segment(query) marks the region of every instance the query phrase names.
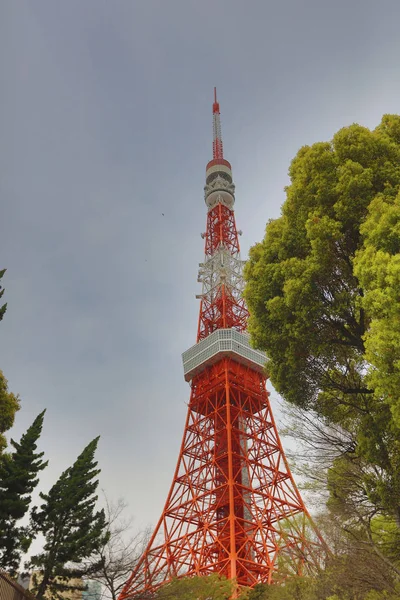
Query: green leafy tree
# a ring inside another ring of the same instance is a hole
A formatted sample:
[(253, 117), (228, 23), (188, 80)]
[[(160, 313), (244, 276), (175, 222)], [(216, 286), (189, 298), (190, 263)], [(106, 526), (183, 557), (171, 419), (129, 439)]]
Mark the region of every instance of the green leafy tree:
[(400, 195), (392, 201), (380, 193), (370, 203), (365, 221), (360, 226), (363, 242), (361, 249), (357, 252), (354, 262), (354, 271), (362, 287), (364, 296), (362, 304), (369, 317), (369, 326), (364, 336), (365, 354), (369, 367), (366, 379), (377, 400), (382, 399), (390, 406), (396, 425), (400, 428), (400, 254)]
[(80, 454), (74, 464), (63, 473), (47, 494), (40, 493), (43, 503), (39, 509), (34, 508), (31, 517), (31, 525), (35, 533), (44, 535), (45, 541), (43, 551), (29, 560), (28, 566), (35, 571), (39, 570), (39, 576), (36, 576), (35, 591), (37, 599), (42, 600), (46, 597), (57, 598), (63, 593), (63, 599), (68, 597), (68, 591), (80, 588), (72, 581), (88, 573), (83, 562), (104, 543), (107, 526), (104, 511), (94, 511), (97, 498), (95, 493), (98, 486), (97, 476), (100, 472), (94, 459), (99, 437), (95, 438)]
[(307, 577), (293, 576), (287, 579), (280, 585), (267, 585), (259, 584), (253, 588), (248, 596), (248, 600), (319, 600), (315, 593), (316, 581)]
[(37, 452), (37, 441), (41, 433), (45, 411), (39, 414), (18, 443), (11, 439), (11, 444), (14, 448), (14, 452), (4, 454), (1, 459), (0, 466), (0, 563), (2, 567), (15, 571), (18, 567), (20, 561), (21, 551), (26, 551), (30, 543), (30, 538), (27, 528), (17, 526), (18, 521), (24, 517), (28, 510), (31, 500), (31, 495), (38, 482), (37, 474), (47, 466), (48, 462), (42, 460), (44, 452)]
[[(8, 383), (2, 371), (0, 371), (0, 461), (2, 452), (6, 446), (6, 440), (4, 436), (4, 432), (11, 428), (14, 422), (15, 413), (19, 410), (19, 398), (8, 390)], [(0, 321), (2, 320), (7, 308), (7, 304), (0, 306)], [(0, 285), (0, 298), (2, 298), (5, 289)], [(0, 270), (0, 280), (1, 280), (6, 270), (6, 269)]]
[(393, 571), (385, 565), (369, 546), (361, 543), (356, 544), (350, 539), (347, 544), (347, 551), (332, 558), (326, 568), (315, 580), (313, 586), (316, 600), (324, 599), (331, 600), (366, 600), (371, 597), (381, 600), (398, 598), (399, 587), (393, 577)]
[(10, 429), (14, 423), (15, 413), (19, 410), (20, 406), (19, 398), (8, 390), (8, 382), (1, 370), (0, 372), (0, 462), (2, 459), (2, 453), (7, 445), (5, 437), (3, 433)]
[(360, 547), (353, 549), (336, 557), (332, 556), (326, 568), (313, 578), (296, 575), (288, 577), (280, 584), (259, 584), (251, 588), (240, 588), (236, 590), (234, 581), (226, 579), (215, 574), (209, 576), (187, 577), (172, 580), (169, 584), (163, 585), (154, 595), (155, 600), (229, 600), (234, 593), (239, 600), (395, 600), (399, 598), (399, 587), (394, 583), (389, 570), (383, 567), (377, 556), (368, 549)]
[(399, 589), (393, 581), (390, 570), (384, 566), (376, 555), (367, 548), (352, 546), (351, 551), (331, 558), (325, 569), (313, 578), (301, 576), (290, 576), (280, 585), (267, 585), (261, 584), (257, 585), (244, 596), (240, 596), (240, 600), (246, 596), (246, 600), (385, 600), (395, 600), (398, 596)]
[[(351, 440), (346, 454), (349, 461), (358, 461), (361, 466), (362, 489), (375, 512), (390, 517), (400, 526), (400, 327), (399, 323), (400, 273), (398, 253), (400, 246), (400, 116), (386, 115), (375, 131), (356, 125), (340, 129), (330, 142), (303, 147), (292, 162), (289, 172), (291, 179), (281, 217), (268, 223), (264, 240), (252, 248), (246, 270), (246, 297), (251, 313), (249, 328), (255, 345), (265, 350), (268, 356), (267, 369), (273, 384), (285, 399), (297, 406), (312, 410), (324, 420), (342, 429)], [(333, 465), (336, 490), (340, 488), (340, 476), (345, 484), (348, 474), (342, 463)]]
[(215, 574), (207, 576), (186, 577), (172, 580), (171, 582), (161, 587), (155, 595), (156, 600), (214, 600), (229, 600), (234, 592), (235, 586), (235, 582)]

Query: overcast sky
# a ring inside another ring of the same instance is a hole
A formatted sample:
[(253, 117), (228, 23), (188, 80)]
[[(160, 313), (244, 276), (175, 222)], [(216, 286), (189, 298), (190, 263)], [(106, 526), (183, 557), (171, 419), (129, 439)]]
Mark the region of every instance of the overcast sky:
[(374, 128), (383, 114), (400, 112), (400, 5), (398, 0), (158, 0), (0, 0), (0, 200), (1, 204), (0, 267), (8, 268), (3, 280), (8, 309), (0, 328), (0, 366), (9, 380), (10, 388), (21, 395), (21, 408), (12, 434), (18, 438), (43, 408), (48, 408), (40, 445), (51, 462), (40, 483), (45, 491), (94, 436), (101, 435), (97, 456), (102, 470), (100, 483), (112, 500), (124, 496), (138, 527), (157, 522), (167, 495), (179, 450), (190, 391), (183, 378), (181, 353), (195, 342), (200, 288), (197, 279), (198, 264), (202, 259), (206, 212), (203, 196), (205, 166), (212, 153), (212, 94), (216, 84), (221, 107), (225, 157), (232, 163), (236, 190), (236, 215), (244, 259), (250, 246), (262, 239), (266, 221), (279, 215), (289, 163), (302, 145), (329, 139), (338, 128), (356, 122)]

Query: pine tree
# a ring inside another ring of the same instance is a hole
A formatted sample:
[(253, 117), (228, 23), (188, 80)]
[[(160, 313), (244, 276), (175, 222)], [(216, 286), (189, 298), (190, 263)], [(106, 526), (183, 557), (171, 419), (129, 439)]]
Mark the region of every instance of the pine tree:
[(39, 509), (34, 508), (31, 517), (31, 523), (34, 531), (43, 535), (45, 539), (43, 551), (39, 554), (32, 557), (28, 565), (32, 569), (40, 571), (40, 576), (36, 578), (35, 589), (37, 600), (43, 600), (47, 591), (56, 597), (58, 592), (64, 592), (78, 588), (71, 579), (80, 577), (87, 572), (83, 562), (104, 542), (107, 526), (104, 511), (94, 512), (97, 498), (95, 494), (98, 484), (96, 477), (100, 472), (94, 459), (94, 455), (98, 442), (98, 436), (84, 449), (73, 465), (64, 472), (47, 494), (39, 494), (44, 502)]
[(41, 433), (45, 411), (39, 414), (18, 443), (11, 439), (11, 444), (16, 450), (12, 453), (2, 455), (0, 465), (0, 563), (2, 567), (12, 571), (18, 568), (21, 551), (26, 551), (29, 546), (30, 541), (26, 527), (17, 527), (17, 522), (27, 513), (31, 499), (31, 495), (38, 482), (37, 474), (46, 467), (48, 463), (42, 460), (43, 452), (36, 452), (38, 439)]

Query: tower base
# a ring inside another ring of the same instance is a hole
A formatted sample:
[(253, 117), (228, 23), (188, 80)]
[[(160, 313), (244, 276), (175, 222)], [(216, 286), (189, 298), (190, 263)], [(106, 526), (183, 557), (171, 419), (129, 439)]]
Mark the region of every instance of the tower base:
[(145, 552), (132, 573), (119, 599), (123, 600), (152, 592), (175, 577), (212, 574), (216, 573), (237, 581), (238, 585), (252, 587), (259, 583), (272, 583), (291, 574), (311, 574), (318, 569), (325, 556), (326, 548), (304, 504), (289, 468), (271, 410), (265, 379), (262, 373), (231, 358), (223, 358), (194, 377), (182, 445), (172, 485), (162, 514)]

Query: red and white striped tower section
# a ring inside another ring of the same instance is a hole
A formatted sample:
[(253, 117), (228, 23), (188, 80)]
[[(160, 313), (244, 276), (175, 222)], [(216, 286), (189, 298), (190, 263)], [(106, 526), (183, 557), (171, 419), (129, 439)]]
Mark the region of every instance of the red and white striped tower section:
[(243, 269), (233, 208), (235, 199), (231, 165), (223, 156), (219, 105), (215, 94), (213, 108), (213, 158), (206, 166), (205, 202), (207, 207), (207, 229), (205, 235), (205, 259), (200, 265), (199, 277), (202, 287), (197, 343), (183, 354), (184, 376), (191, 386), (191, 395), (181, 448), (172, 484), (160, 519), (144, 553), (134, 568), (120, 596), (120, 600), (125, 600), (153, 592), (161, 585), (176, 577), (218, 573), (237, 582), (238, 586), (253, 586), (258, 583), (274, 583), (293, 573), (312, 573), (317, 569), (326, 552), (326, 547), (311, 519), (290, 471), (271, 410), (264, 371), (265, 354), (251, 347), (246, 328), (248, 312), (243, 299)]

